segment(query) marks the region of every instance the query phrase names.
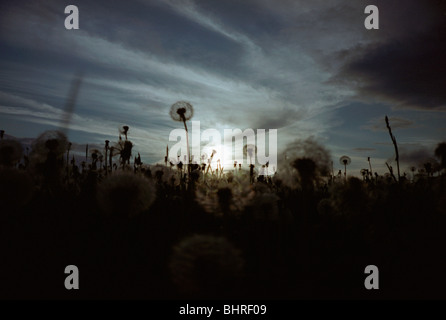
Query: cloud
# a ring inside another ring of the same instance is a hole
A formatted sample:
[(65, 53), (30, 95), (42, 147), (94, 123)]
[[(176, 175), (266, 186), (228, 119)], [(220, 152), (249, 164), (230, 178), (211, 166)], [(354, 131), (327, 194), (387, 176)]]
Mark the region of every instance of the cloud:
[[(189, 1), (160, 0), (121, 2), (77, 0), (81, 17), (80, 30), (68, 31), (63, 28), (63, 6), (57, 1), (47, 1), (43, 4), (23, 1), (6, 3), (0, 11), (0, 40), (2, 44), (0, 55), (0, 90), (17, 98), (0, 96), (0, 114), (45, 126), (58, 126), (64, 115), (63, 106), (73, 73), (82, 69), (85, 73), (70, 128), (77, 138), (97, 140), (116, 136), (118, 127), (126, 124), (131, 127), (132, 136), (145, 151), (158, 159), (162, 157), (170, 130), (177, 126), (168, 117), (169, 106), (177, 100), (189, 100), (197, 111), (193, 119), (202, 121), (202, 128), (279, 129), (279, 149), (284, 149), (288, 142), (314, 135), (322, 139), (333, 133), (336, 124), (331, 112), (354, 99), (394, 101), (398, 107), (416, 103), (426, 108), (438, 110), (434, 105), (444, 97), (434, 80), (428, 81), (429, 75), (443, 81), (445, 73), (435, 74), (434, 62), (440, 69), (444, 62), (438, 60), (438, 51), (444, 44), (421, 43), (427, 39), (444, 40), (444, 32), (438, 28), (440, 21), (432, 6), (409, 0), (403, 4), (396, 1), (376, 1), (381, 13), (381, 29), (375, 33), (364, 29), (364, 11), (367, 1), (311, 1), (291, 0), (269, 1), (265, 0)], [(415, 125), (400, 117), (391, 119), (392, 128), (407, 128)], [(385, 120), (369, 123), (370, 130), (381, 130)], [(339, 147), (347, 141), (341, 140), (331, 148)], [(361, 144), (355, 140), (348, 148)], [(420, 21), (413, 22), (414, 12)], [(421, 68), (408, 68), (411, 63)]]
[[(392, 129), (392, 130), (397, 129), (403, 129), (412, 128), (416, 125), (415, 124), (412, 120), (407, 119), (398, 117), (390, 117), (389, 119), (389, 123)], [(364, 129), (372, 131), (388, 131), (387, 127), (386, 126), (384, 118), (375, 118), (368, 121), (367, 125), (366, 125), (361, 128)]]
[(400, 161), (405, 164), (410, 165), (421, 165), (426, 162), (428, 161), (432, 161), (434, 157), (434, 153), (433, 150), (431, 150), (425, 147), (418, 147), (420, 148), (409, 150), (405, 150), (403, 149), (400, 153)]
[(164, 2), (169, 5), (171, 9), (175, 11), (178, 14), (182, 15), (203, 26), (204, 27), (209, 29), (246, 46), (252, 50), (256, 50), (256, 45), (247, 37), (243, 34), (236, 32), (217, 22), (215, 18), (201, 11), (194, 1), (182, 0), (178, 1), (174, 0), (169, 0)]
[(384, 36), (378, 41), (363, 45), (359, 44), (354, 49), (342, 51), (346, 58), (346, 62), (338, 73), (330, 80), (334, 83), (342, 83), (346, 85), (356, 87), (360, 99), (385, 101), (395, 107), (418, 108), (418, 109), (442, 111), (446, 110), (446, 91), (443, 86), (446, 81), (446, 60), (443, 55), (446, 50), (446, 35), (445, 2), (435, 1), (408, 1), (397, 5), (392, 1), (388, 4), (378, 1), (378, 5), (382, 14), (380, 30), (375, 33), (391, 34)]
[(354, 148), (351, 150), (361, 152), (368, 152), (377, 150), (374, 148), (365, 148), (357, 147), (359, 148)]
[[(39, 124), (47, 130), (49, 126), (54, 129), (68, 129), (72, 132), (76, 132), (87, 133), (91, 139), (87, 143), (101, 143), (107, 139), (112, 140), (117, 140), (118, 134), (118, 129), (124, 124), (116, 120), (110, 120), (73, 113), (71, 117), (71, 122), (67, 128), (61, 121), (64, 118), (65, 112), (47, 104), (40, 103), (34, 100), (25, 98), (18, 96), (5, 93), (0, 91), (0, 99), (5, 102), (0, 104), (0, 113), (18, 118), (23, 121), (27, 121)], [(157, 155), (156, 150), (164, 147), (168, 136), (165, 129), (160, 129), (152, 127), (148, 130), (139, 125), (132, 125), (129, 132), (131, 140), (137, 144), (135, 150), (140, 149), (142, 154), (152, 156)], [(153, 148), (147, 148), (149, 140)]]
[(373, 144), (378, 145), (391, 146), (394, 144), (391, 142), (376, 142)]
[[(4, 35), (6, 41), (11, 44), (31, 49), (35, 48), (35, 36), (40, 38), (39, 47), (51, 54), (63, 55), (68, 63), (73, 60), (73, 65), (82, 70), (86, 70), (86, 77), (80, 94), (95, 104), (89, 107), (89, 113), (100, 113), (100, 109), (106, 100), (108, 113), (122, 112), (121, 102), (126, 108), (143, 106), (146, 99), (146, 109), (156, 113), (160, 105), (168, 106), (177, 100), (184, 99), (191, 101), (201, 113), (200, 117), (209, 121), (211, 125), (224, 124), (239, 127), (281, 128), (292, 125), (310, 115), (322, 113), (327, 103), (337, 99), (333, 90), (319, 88), (325, 75), (313, 73), (311, 59), (302, 54), (296, 60), (294, 52), (285, 54), (283, 50), (265, 50), (267, 44), (260, 42), (259, 47), (248, 36), (221, 22), (216, 16), (189, 2), (170, 6), (173, 11), (219, 35), (227, 36), (236, 42), (244, 45), (247, 49), (228, 59), (232, 60), (240, 58), (247, 63), (240, 65), (227, 64), (226, 73), (218, 68), (219, 60), (213, 67), (187, 62), (173, 50), (169, 50), (169, 54), (161, 56), (149, 51), (142, 51), (148, 46), (129, 46), (126, 39), (115, 41), (106, 31), (99, 29), (90, 29), (91, 23), (89, 18), (78, 33), (56, 32), (60, 27), (47, 22), (42, 14), (32, 15), (29, 8), (23, 12), (11, 10), (19, 16), (27, 15), (26, 22), (42, 26), (48, 31), (48, 37), (41, 37), (39, 29), (29, 29), (27, 24), (23, 25), (10, 17), (8, 27), (24, 36), (13, 37), (11, 32)], [(134, 36), (139, 36), (140, 30), (129, 28), (127, 31)], [(207, 54), (197, 48), (194, 54), (198, 57)], [(81, 98), (78, 109), (85, 109)], [(101, 16), (104, 21), (96, 23), (104, 23), (108, 19)], [(85, 15), (91, 15), (85, 7)], [(113, 16), (118, 14), (109, 8)], [(210, 56), (205, 56), (202, 60), (209, 60)], [(91, 85), (95, 86), (96, 92), (92, 91)], [(301, 83), (300, 87), (296, 87), (295, 83)], [(323, 128), (330, 127), (324, 123)], [(115, 99), (119, 91), (120, 97)], [(100, 102), (98, 96), (104, 99)]]

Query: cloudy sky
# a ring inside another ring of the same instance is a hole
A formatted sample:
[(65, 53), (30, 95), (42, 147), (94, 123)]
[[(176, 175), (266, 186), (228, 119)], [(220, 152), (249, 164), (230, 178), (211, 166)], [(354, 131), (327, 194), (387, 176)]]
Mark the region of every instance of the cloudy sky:
[[(128, 125), (130, 138), (146, 163), (163, 160), (170, 131), (183, 125), (169, 118), (169, 107), (178, 100), (188, 100), (195, 108), (193, 120), (200, 121), (202, 129), (213, 128), (222, 131), (226, 128), (278, 129), (278, 146), (281, 151), (295, 140), (312, 137), (331, 150), (336, 171), (340, 155), (349, 155), (352, 159), (351, 169), (356, 172), (367, 166), (367, 156), (371, 157), (375, 168), (385, 171), (385, 163), (394, 157), (393, 146), (385, 127), (384, 116), (388, 115), (399, 145), (404, 168), (430, 157), (437, 143), (446, 140), (446, 2), (442, 0), (331, 1), (263, 0), (176, 1), (172, 0), (106, 1), (14, 1), (1, 1), (0, 8), (0, 127), (10, 135), (20, 138), (35, 137), (44, 130), (60, 128), (69, 119), (67, 131), (70, 140), (78, 144), (89, 143), (103, 144), (103, 140), (117, 141), (119, 126)], [(65, 30), (65, 6), (75, 4), (80, 12), (80, 30)], [(379, 7), (379, 30), (366, 30), (364, 9), (369, 3)], [(82, 80), (71, 116), (66, 114), (72, 84), (77, 78)]]

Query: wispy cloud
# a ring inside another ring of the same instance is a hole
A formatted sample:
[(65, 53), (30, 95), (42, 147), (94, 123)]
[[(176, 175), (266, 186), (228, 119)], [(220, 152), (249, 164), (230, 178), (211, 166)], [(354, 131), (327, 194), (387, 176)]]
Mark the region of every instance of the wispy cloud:
[(355, 148), (351, 149), (354, 151), (361, 152), (368, 152), (377, 150), (374, 148), (365, 148), (357, 147), (359, 148)]
[[(373, 114), (354, 120), (348, 111), (343, 112), (344, 106), (355, 100), (378, 104), (405, 106), (415, 104), (429, 110), (439, 110), (443, 95), (441, 85), (445, 73), (440, 71), (444, 64), (441, 48), (446, 41), (436, 43), (430, 32), (442, 40), (445, 32), (438, 28), (438, 16), (430, 2), (423, 3), (410, 0), (402, 7), (395, 1), (376, 1), (380, 8), (382, 29), (377, 32), (368, 32), (363, 26), (365, 1), (270, 1), (263, 0), (229, 1), (150, 1), (114, 2), (77, 0), (81, 18), (81, 30), (69, 31), (63, 28), (63, 6), (58, 0), (42, 3), (22, 2), (3, 5), (0, 15), (0, 40), (2, 44), (0, 55), (0, 114), (43, 126), (57, 127), (64, 116), (63, 107), (73, 74), (80, 69), (85, 74), (70, 126), (70, 134), (74, 140), (90, 136), (94, 141), (117, 136), (117, 127), (130, 125), (132, 138), (146, 155), (160, 152), (153, 159), (162, 158), (169, 132), (178, 125), (169, 121), (168, 107), (177, 100), (188, 100), (194, 105), (196, 112), (194, 120), (202, 121), (202, 128), (279, 129), (279, 150), (295, 139), (313, 136), (324, 142), (337, 130), (336, 141), (332, 140), (329, 146), (337, 155), (349, 150), (364, 153), (372, 143), (361, 145), (359, 140), (366, 135), (362, 130), (385, 133), (384, 115)], [(393, 129), (425, 127), (428, 120), (392, 113), (391, 123)], [(419, 129), (417, 142), (432, 139), (435, 134), (423, 134)], [(344, 122), (342, 126), (333, 117), (334, 109)], [(412, 24), (414, 11), (422, 23)], [(398, 137), (402, 144), (410, 137)], [(435, 136), (441, 136), (442, 130), (438, 129)], [(377, 153), (384, 150), (377, 145)]]
[[(389, 120), (390, 125), (392, 129), (406, 129), (415, 127), (415, 122), (411, 120), (403, 118), (397, 117), (390, 117)], [(388, 131), (388, 130), (385, 123), (384, 118), (375, 118), (370, 120), (369, 120), (367, 125), (363, 126), (363, 129), (366, 129), (372, 131)]]

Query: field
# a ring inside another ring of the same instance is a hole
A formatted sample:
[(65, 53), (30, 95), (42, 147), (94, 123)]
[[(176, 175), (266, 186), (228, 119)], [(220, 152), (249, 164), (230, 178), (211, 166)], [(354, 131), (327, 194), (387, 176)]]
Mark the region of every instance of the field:
[[(103, 150), (90, 150), (81, 164), (69, 155), (70, 145), (65, 135), (58, 131), (47, 131), (34, 140), (32, 149), (25, 152), (18, 142), (6, 139), (1, 140), (0, 196), (1, 200), (0, 245), (2, 270), (0, 276), (1, 298), (168, 299), (315, 299), (324, 298), (395, 299), (444, 298), (446, 258), (444, 252), (446, 241), (446, 177), (441, 166), (435, 174), (428, 166), (409, 175), (381, 174), (364, 171), (362, 178), (342, 174), (334, 175), (320, 159), (305, 153), (296, 158), (278, 159), (282, 165), (274, 175), (260, 175), (245, 165), (221, 172), (204, 159), (203, 164), (184, 165), (166, 160), (166, 164), (148, 165), (131, 153), (132, 145), (124, 126), (117, 143), (105, 142)], [(64, 288), (65, 268), (73, 264), (79, 269), (80, 289), (75, 293)], [(379, 268), (379, 290), (366, 290), (364, 284), (367, 275), (364, 271), (369, 264)], [(435, 153), (444, 165), (444, 143), (438, 145)], [(325, 149), (312, 141), (312, 147), (320, 151)]]

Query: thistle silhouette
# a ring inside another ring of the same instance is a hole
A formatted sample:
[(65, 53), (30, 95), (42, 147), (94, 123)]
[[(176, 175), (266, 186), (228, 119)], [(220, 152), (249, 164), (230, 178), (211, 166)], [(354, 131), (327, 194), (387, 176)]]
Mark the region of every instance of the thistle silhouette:
[(346, 156), (342, 156), (340, 159), (340, 164), (344, 165), (344, 176), (346, 179), (346, 170), (347, 164), (348, 166), (351, 162), (351, 161), (350, 157)]
[(120, 128), (120, 133), (123, 134), (124, 134), (125, 138), (125, 140), (128, 140), (128, 136), (129, 126), (123, 126), (121, 130)]
[(190, 153), (189, 148), (188, 131), (186, 121), (191, 119), (193, 115), (193, 106), (189, 103), (185, 101), (178, 101), (171, 106), (169, 114), (174, 121), (178, 121), (183, 122), (185, 129), (186, 133), (187, 153), (187, 158), (189, 164), (190, 162)]
[(369, 172), (371, 177), (373, 178), (373, 173), (371, 163), (370, 157), (368, 157), (368, 161), (370, 170)]

